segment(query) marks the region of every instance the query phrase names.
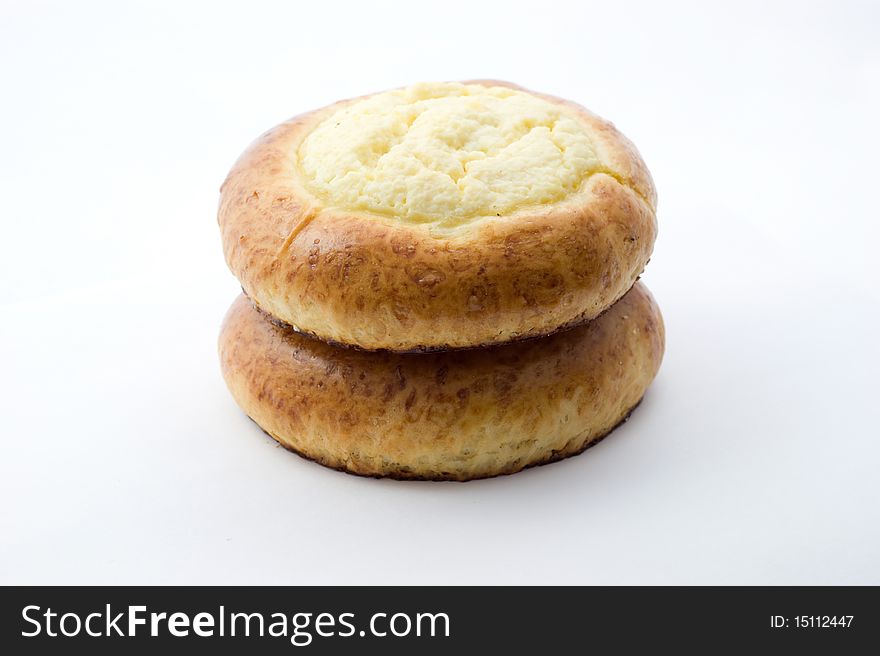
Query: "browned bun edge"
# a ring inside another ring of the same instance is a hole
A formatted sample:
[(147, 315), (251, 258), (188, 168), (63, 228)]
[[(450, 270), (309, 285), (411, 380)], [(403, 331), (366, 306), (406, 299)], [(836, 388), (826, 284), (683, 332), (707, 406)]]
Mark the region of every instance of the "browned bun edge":
[(665, 339), (661, 313), (645, 287), (640, 282), (600, 318), (550, 337), (481, 349), (411, 354), (343, 349), (301, 335), (266, 318), (242, 295), (234, 302), (223, 323), (219, 346), (222, 373), (236, 401), (254, 421), (284, 446), (329, 467), (367, 476), (433, 480), (468, 480), (510, 473), (577, 454), (621, 423), (641, 399), (661, 364)]
[[(246, 290), (242, 289), (242, 294), (247, 297), (257, 311), (264, 315), (267, 320), (282, 328), (293, 331), (306, 338), (323, 342), (336, 347), (361, 351), (387, 351), (404, 354), (411, 354), (441, 352), (455, 350), (463, 351), (496, 347), (502, 345), (491, 342), (466, 346), (454, 347), (437, 344), (433, 345), (421, 344), (404, 350), (384, 349), (366, 349), (361, 346), (322, 338), (316, 334), (292, 325), (279, 319), (260, 307), (257, 302), (249, 297)], [(520, 335), (510, 339), (502, 344), (515, 344), (545, 338), (581, 326), (602, 316), (613, 305), (606, 308), (595, 317), (585, 313), (547, 333), (540, 333)]]
[(522, 469), (511, 471), (503, 471), (481, 475), (476, 475), (470, 478), (458, 478), (445, 474), (431, 475), (403, 474), (395, 471), (385, 474), (356, 472), (341, 466), (335, 466), (311, 456), (307, 453), (289, 445), (285, 441), (262, 428), (252, 417), (247, 417), (252, 421), (269, 437), (275, 441), (278, 445), (304, 459), (332, 470), (358, 477), (378, 479), (383, 478), (400, 481), (443, 482), (457, 482), (462, 483), (477, 480), (482, 480), (511, 475), (531, 468), (543, 466), (582, 454), (588, 449), (596, 445), (629, 420), (632, 414), (642, 402), (641, 398), (626, 414), (620, 421), (607, 432), (590, 441), (585, 442), (579, 450), (566, 455), (552, 454), (544, 460), (527, 464)]

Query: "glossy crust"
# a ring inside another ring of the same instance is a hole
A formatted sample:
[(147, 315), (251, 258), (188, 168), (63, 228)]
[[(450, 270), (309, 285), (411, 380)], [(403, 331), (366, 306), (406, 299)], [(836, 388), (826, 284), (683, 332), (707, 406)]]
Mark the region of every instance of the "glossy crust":
[[(226, 260), (247, 293), (262, 309), (300, 331), (326, 340), (371, 350), (412, 351), (471, 347), (542, 335), (596, 317), (625, 293), (641, 273), (650, 256), (656, 235), (656, 195), (651, 177), (634, 146), (610, 124), (578, 106), (556, 98), (540, 96), (574, 109), (593, 132), (596, 149), (608, 169), (591, 175), (577, 193), (551, 205), (531, 207), (506, 216), (486, 218), (448, 231), (433, 230), (429, 225), (402, 223), (392, 217), (328, 208), (303, 187), (293, 156), (303, 138), (324, 118), (350, 100), (289, 120), (263, 135), (237, 160), (222, 187), (218, 217)], [(491, 86), (501, 82), (477, 81)]]
[(282, 445), (324, 465), (357, 474), (408, 479), (466, 480), (510, 473), (577, 454), (618, 425), (639, 402), (660, 366), (664, 348), (664, 330), (660, 312), (646, 288), (638, 282), (629, 293), (594, 322), (542, 339), (484, 349), (423, 354), (374, 353), (335, 347), (302, 335), (270, 320), (242, 294), (233, 304), (224, 321), (219, 342), (222, 373), (236, 401), (251, 418)]

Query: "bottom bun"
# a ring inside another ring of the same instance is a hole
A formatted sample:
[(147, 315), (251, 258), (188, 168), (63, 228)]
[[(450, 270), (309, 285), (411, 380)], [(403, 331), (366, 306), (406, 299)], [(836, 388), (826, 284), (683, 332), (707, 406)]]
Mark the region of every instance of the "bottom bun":
[(333, 346), (302, 335), (264, 315), (243, 294), (233, 303), (222, 325), (219, 347), (223, 375), (237, 403), (263, 429), (284, 446), (323, 465), (360, 475), (406, 479), (465, 480), (507, 474), (574, 455), (601, 439), (629, 416), (658, 371), (664, 350), (664, 329), (659, 309), (644, 285), (639, 283), (599, 318), (567, 331), (539, 339), (481, 349), (414, 354), (360, 351)]

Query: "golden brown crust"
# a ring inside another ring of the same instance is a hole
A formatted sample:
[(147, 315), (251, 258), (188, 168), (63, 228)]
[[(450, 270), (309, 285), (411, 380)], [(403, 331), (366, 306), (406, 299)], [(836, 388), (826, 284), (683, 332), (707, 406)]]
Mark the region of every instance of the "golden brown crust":
[(334, 470), (355, 476), (367, 478), (386, 478), (394, 480), (407, 481), (454, 482), (464, 483), (473, 480), (478, 480), (510, 475), (522, 470), (554, 463), (580, 454), (599, 443), (607, 437), (621, 425), (627, 422), (634, 411), (641, 403), (641, 398), (633, 408), (629, 410), (621, 420), (605, 433), (584, 444), (579, 450), (563, 453), (552, 453), (543, 460), (532, 462), (517, 470), (509, 471), (500, 471), (493, 473), (464, 478), (432, 474), (423, 476), (409, 472), (405, 473), (393, 470), (386, 473), (369, 473), (347, 469), (343, 466), (337, 466), (317, 460), (308, 454), (278, 439), (257, 424), (257, 422), (251, 419), (264, 433), (277, 442), (277, 445), (305, 459)]
[(578, 193), (554, 204), (493, 219), (485, 219), (447, 233), (432, 232), (428, 226), (400, 222), (391, 217), (327, 208), (301, 185), (293, 156), (300, 142), (315, 125), (344, 102), (290, 120), (263, 135), (237, 161), (222, 187), (218, 218), (227, 262), (247, 293), (261, 308), (300, 330), (326, 340), (372, 349), (400, 351), (452, 348), (501, 343), (521, 337), (547, 334), (576, 320), (595, 317), (621, 297), (639, 276), (649, 258), (656, 235), (655, 192), (651, 178), (635, 147), (606, 121), (567, 101), (541, 96), (574, 109), (590, 127), (598, 154), (610, 169), (592, 174)]
[(577, 454), (619, 424), (637, 404), (659, 368), (664, 348), (664, 328), (659, 310), (644, 286), (639, 283), (596, 321), (543, 339), (485, 349), (424, 354), (405, 354), (341, 349), (306, 337), (268, 320), (242, 294), (231, 307), (221, 330), (219, 350), (223, 374), (235, 399), (247, 414), (283, 445), (328, 466), (364, 475), (439, 480), (466, 480), (503, 474)]

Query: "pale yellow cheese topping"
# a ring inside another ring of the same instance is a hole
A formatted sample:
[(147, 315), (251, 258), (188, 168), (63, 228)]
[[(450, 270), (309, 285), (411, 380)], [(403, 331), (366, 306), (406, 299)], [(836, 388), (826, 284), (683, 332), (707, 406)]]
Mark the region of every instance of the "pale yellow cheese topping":
[(405, 222), (427, 222), (448, 226), (462, 225), (480, 217), (503, 216), (526, 206), (553, 203), (576, 191), (590, 174), (602, 168), (585, 125), (570, 109), (515, 89), (453, 83), (431, 83), (386, 92), (349, 104), (322, 121), (302, 142), (296, 155), (306, 186), (326, 203), (343, 209), (368, 211), (394, 217)]

